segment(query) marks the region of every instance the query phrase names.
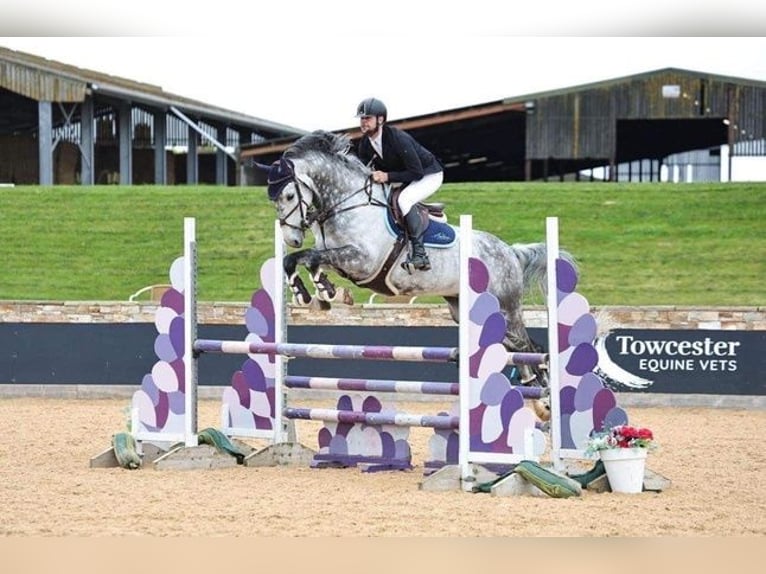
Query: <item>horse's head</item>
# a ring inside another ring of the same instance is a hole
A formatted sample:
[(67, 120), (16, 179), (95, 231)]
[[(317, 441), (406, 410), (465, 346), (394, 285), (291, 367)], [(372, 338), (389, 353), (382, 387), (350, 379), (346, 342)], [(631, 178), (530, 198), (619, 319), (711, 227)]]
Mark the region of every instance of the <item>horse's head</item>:
[(343, 203), (348, 194), (363, 191), (363, 184), (369, 176), (369, 171), (356, 157), (349, 154), (350, 141), (347, 135), (321, 131), (316, 131), (302, 137), (287, 149), (280, 160), (269, 166), (258, 166), (268, 170), (268, 196), (275, 204), (285, 243), (296, 248), (301, 246), (305, 238), (305, 231), (315, 224), (322, 225), (348, 206)]
[(283, 239), (286, 244), (294, 248), (301, 247), (305, 238), (305, 231), (310, 225), (310, 217), (314, 200), (312, 187), (302, 182), (296, 174), (295, 163), (283, 157), (268, 168), (268, 175), (267, 182), (269, 199), (274, 202), (282, 231)]

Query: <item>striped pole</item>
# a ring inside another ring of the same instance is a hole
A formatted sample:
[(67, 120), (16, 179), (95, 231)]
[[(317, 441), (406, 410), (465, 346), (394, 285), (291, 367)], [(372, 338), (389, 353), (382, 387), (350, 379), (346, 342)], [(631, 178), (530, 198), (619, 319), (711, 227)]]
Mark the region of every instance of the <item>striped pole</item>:
[(282, 412), (286, 418), (292, 419), (315, 420), (355, 424), (406, 426), (416, 426), (447, 430), (459, 428), (459, 417), (447, 415), (424, 415), (404, 413), (351, 411), (319, 408), (287, 408)]
[(457, 349), (450, 347), (425, 347), (379, 346), (272, 343), (199, 339), (193, 343), (193, 350), (197, 353), (250, 354), (271, 354), (289, 357), (324, 359), (357, 359), (430, 362), (457, 362)]
[[(303, 389), (372, 392), (411, 393), (437, 395), (448, 395), (459, 396), (460, 383), (429, 381), (404, 381), (369, 379), (316, 377), (289, 375), (284, 378), (285, 386), (289, 388)], [(543, 387), (511, 386), (520, 392), (523, 397), (537, 399), (547, 396), (549, 390)]]
[(512, 352), (508, 354), (507, 363), (509, 365), (534, 365), (532, 366), (544, 365), (548, 363), (549, 357), (548, 353), (517, 352)]

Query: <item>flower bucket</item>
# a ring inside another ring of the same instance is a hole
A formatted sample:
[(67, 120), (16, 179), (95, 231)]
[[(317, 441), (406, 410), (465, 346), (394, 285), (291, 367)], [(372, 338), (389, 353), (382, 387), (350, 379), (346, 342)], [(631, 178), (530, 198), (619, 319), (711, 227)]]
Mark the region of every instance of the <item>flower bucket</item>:
[(612, 492), (627, 493), (642, 493), (647, 452), (646, 448), (634, 447), (636, 448), (621, 448), (607, 449), (598, 451), (603, 462)]

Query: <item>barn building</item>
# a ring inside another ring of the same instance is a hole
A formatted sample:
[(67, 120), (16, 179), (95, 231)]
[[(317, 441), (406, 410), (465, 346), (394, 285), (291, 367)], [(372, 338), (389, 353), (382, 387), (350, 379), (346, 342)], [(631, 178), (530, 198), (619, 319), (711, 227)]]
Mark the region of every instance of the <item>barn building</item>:
[(236, 182), (236, 151), (241, 145), (302, 134), (303, 130), (235, 112), (165, 92), (159, 87), (72, 66), (0, 47), (0, 183), (27, 184), (190, 184), (207, 183), (226, 185)]
[[(766, 82), (722, 76), (674, 68), (667, 68), (640, 74), (562, 89), (525, 95), (389, 122), (408, 131), (441, 159), (445, 167), (445, 181), (518, 181), (593, 178), (596, 173), (606, 180), (657, 181), (675, 165), (689, 166), (691, 162), (700, 170), (718, 156), (723, 145), (729, 165), (739, 157), (766, 159)], [(281, 141), (241, 145), (241, 162), (256, 160), (260, 163), (273, 162), (294, 138)], [(733, 180), (731, 165), (725, 166), (704, 179)], [(358, 127), (344, 130), (355, 139), (359, 137)]]
[[(523, 95), (390, 122), (411, 133), (438, 156), (445, 166), (445, 182), (603, 179), (609, 181), (725, 181), (736, 180), (746, 162), (766, 162), (766, 82), (673, 68), (663, 69), (574, 87)], [(0, 184), (187, 184), (250, 185), (263, 183), (263, 174), (252, 165), (273, 162), (304, 130), (235, 112), (165, 92), (163, 88), (80, 68), (0, 47)], [(357, 125), (345, 130), (353, 139), (360, 137)], [(765, 169), (755, 169), (756, 179), (766, 180)]]

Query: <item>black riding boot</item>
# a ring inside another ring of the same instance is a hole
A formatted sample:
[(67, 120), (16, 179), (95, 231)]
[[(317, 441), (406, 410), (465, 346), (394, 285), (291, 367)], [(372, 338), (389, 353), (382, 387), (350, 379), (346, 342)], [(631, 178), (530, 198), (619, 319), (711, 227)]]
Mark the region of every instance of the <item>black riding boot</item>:
[(410, 257), (406, 262), (416, 269), (425, 271), (431, 268), (430, 263), (422, 238), (420, 215), (414, 207), (408, 213), (405, 220), (412, 248), (412, 252)]

